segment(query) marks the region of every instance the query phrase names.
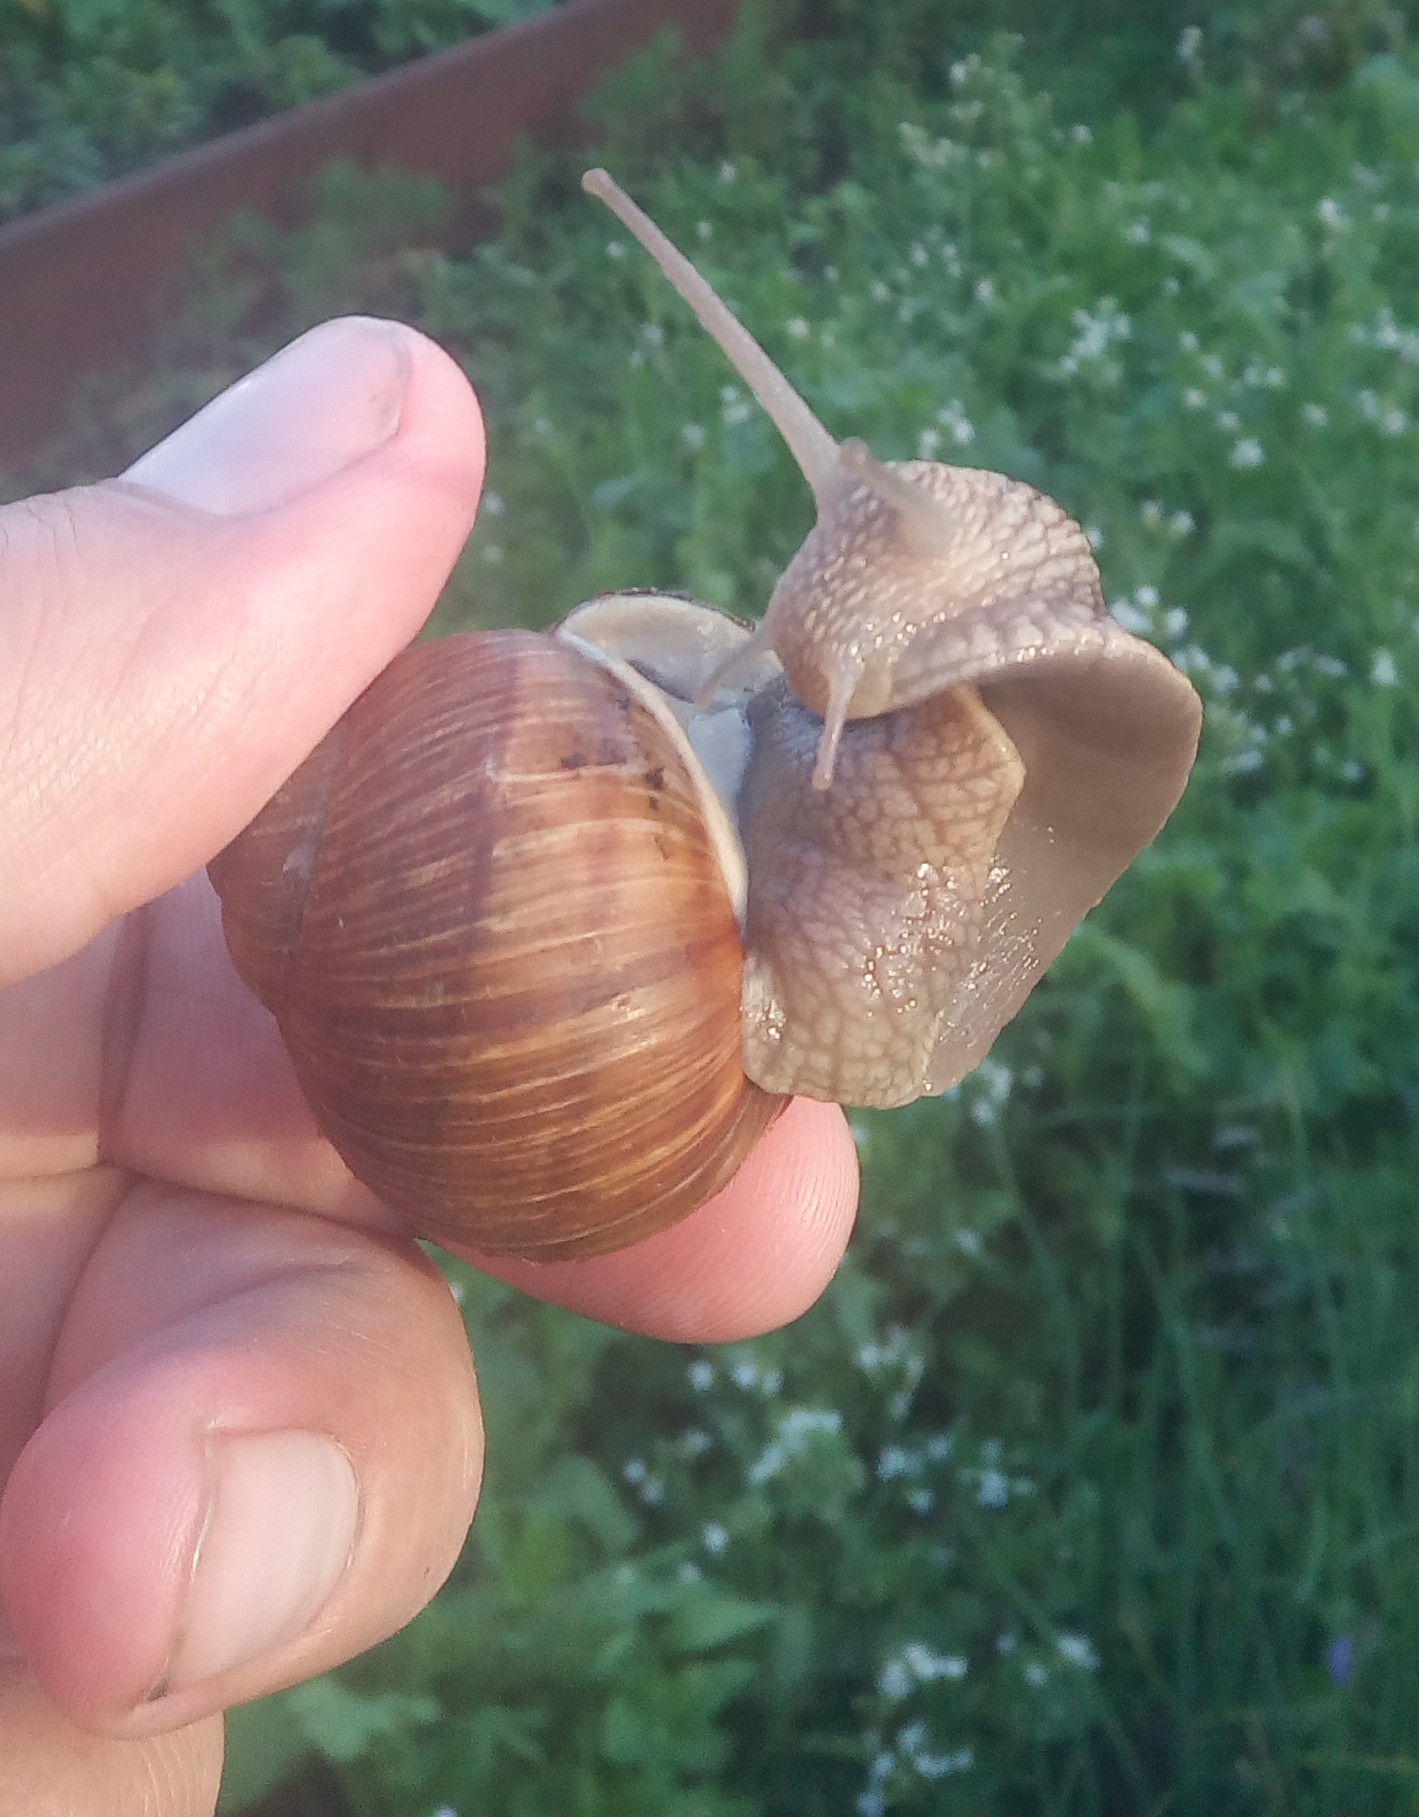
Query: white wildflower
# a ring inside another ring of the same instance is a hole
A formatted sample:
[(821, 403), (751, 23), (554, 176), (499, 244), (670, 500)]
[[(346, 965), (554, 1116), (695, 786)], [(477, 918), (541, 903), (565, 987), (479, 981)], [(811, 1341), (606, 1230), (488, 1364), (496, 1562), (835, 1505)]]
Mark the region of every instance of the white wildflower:
[(1374, 652), (1370, 669), (1370, 679), (1375, 685), (1383, 687), (1394, 687), (1398, 682), (1397, 668), (1393, 654), (1387, 649), (1381, 648)]
[(841, 1431), (842, 1417), (839, 1410), (796, 1406), (780, 1417), (774, 1438), (750, 1467), (747, 1477), (751, 1484), (758, 1486), (778, 1475), (787, 1464), (803, 1456), (815, 1438), (835, 1435)]
[(938, 1652), (927, 1644), (912, 1640), (883, 1665), (877, 1680), (879, 1690), (894, 1701), (900, 1701), (921, 1685), (940, 1681), (957, 1682), (966, 1677), (970, 1664), (964, 1655)]
[(1393, 437), (1403, 434), (1408, 425), (1408, 416), (1401, 408), (1392, 404), (1386, 404), (1377, 418), (1377, 425), (1383, 434)]
[(1233, 467), (1242, 470), (1253, 469), (1261, 465), (1264, 459), (1264, 452), (1260, 441), (1253, 437), (1243, 437), (1234, 444), (1229, 459)]
[(1069, 1631), (1058, 1634), (1056, 1641), (1056, 1649), (1061, 1658), (1070, 1664), (1083, 1670), (1096, 1671), (1099, 1664), (1099, 1657), (1092, 1643), (1085, 1635)]
[(1151, 619), (1149, 615), (1138, 608), (1132, 600), (1126, 596), (1110, 604), (1109, 610), (1111, 614), (1124, 629), (1136, 635), (1144, 634), (1151, 630)]
[(932, 1779), (943, 1777), (953, 1773), (968, 1771), (974, 1766), (974, 1751), (967, 1745), (948, 1753), (930, 1753), (923, 1750), (914, 1750), (909, 1757), (911, 1765), (921, 1777)]
[(1082, 309), (1074, 309), (1071, 319), (1076, 330), (1076, 338), (1066, 358), (1076, 367), (1086, 361), (1098, 359), (1106, 353), (1114, 343), (1128, 339), (1132, 330), (1131, 318), (1120, 309), (1114, 298), (1106, 296), (1100, 299), (1093, 312)]
[(996, 1468), (987, 1468), (981, 1472), (976, 1495), (977, 1504), (983, 1508), (998, 1509), (1005, 1506), (1009, 1499), (1010, 1491), (1010, 1480), (1004, 1472)]
[(925, 1683), (937, 1678), (953, 1682), (961, 1680), (967, 1675), (969, 1668), (967, 1658), (958, 1654), (935, 1655), (928, 1649), (916, 1643), (910, 1643), (905, 1651), (909, 1662), (920, 1680)]
[(936, 421), (958, 446), (968, 446), (975, 438), (976, 431), (959, 399), (953, 398), (936, 412)]

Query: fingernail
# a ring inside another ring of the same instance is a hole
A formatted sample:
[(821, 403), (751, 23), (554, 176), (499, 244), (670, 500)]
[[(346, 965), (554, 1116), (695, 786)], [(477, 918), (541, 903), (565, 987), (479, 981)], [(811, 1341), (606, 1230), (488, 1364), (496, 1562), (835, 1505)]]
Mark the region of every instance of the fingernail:
[(351, 316), (314, 328), (222, 393), (131, 466), (123, 476), (180, 501), (224, 515), (240, 515), (285, 503), (337, 474), (390, 439), (398, 428), (410, 364), (410, 340), (399, 324)]
[(248, 1663), (300, 1635), (319, 1612), (345, 1573), (354, 1542), (359, 1502), (356, 1475), (344, 1450), (329, 1439), (302, 1431), (219, 1437), (210, 1442), (208, 1503), (185, 1609), (171, 1659), (154, 1697), (191, 1687)]

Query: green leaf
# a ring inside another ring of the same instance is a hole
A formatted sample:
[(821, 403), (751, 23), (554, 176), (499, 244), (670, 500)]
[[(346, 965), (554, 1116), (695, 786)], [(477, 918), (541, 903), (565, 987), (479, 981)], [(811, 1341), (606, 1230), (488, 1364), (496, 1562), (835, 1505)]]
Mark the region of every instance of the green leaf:
[(667, 1629), (667, 1643), (673, 1651), (680, 1653), (707, 1652), (745, 1634), (760, 1628), (773, 1619), (776, 1612), (774, 1606), (734, 1597), (709, 1594), (696, 1594), (670, 1618)]
[(376, 1744), (432, 1725), (440, 1718), (440, 1705), (431, 1694), (394, 1691), (366, 1693), (351, 1688), (339, 1679), (327, 1675), (295, 1688), (288, 1695), (288, 1710), (309, 1741), (331, 1761), (344, 1764), (355, 1760)]

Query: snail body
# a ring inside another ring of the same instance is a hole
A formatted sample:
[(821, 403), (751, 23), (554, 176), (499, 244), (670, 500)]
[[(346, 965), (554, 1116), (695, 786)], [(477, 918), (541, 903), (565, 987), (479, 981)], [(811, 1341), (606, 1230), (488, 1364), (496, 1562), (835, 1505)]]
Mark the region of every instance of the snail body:
[(819, 517), (755, 628), (671, 595), (623, 594), (587, 603), (552, 633), (477, 632), (408, 650), (381, 675), (246, 831), (210, 866), (236, 968), (275, 1016), (314, 1116), (354, 1172), (425, 1236), (543, 1260), (619, 1248), (685, 1215), (726, 1183), (790, 1092), (884, 1107), (947, 1088), (978, 1062), (1080, 919), (1166, 820), (1183, 788), (1199, 734), (1200, 705), (1185, 677), (1106, 614), (1087, 538), (1051, 499), (1003, 476), (921, 462), (879, 463), (858, 443), (836, 443), (680, 254), (601, 172), (586, 180), (652, 252), (773, 416), (813, 486)]

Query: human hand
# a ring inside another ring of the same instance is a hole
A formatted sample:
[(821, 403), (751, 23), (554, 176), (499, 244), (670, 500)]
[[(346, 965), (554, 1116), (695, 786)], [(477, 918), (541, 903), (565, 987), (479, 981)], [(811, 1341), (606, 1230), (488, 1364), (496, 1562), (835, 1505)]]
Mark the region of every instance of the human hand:
[[(215, 1802), (223, 1708), (326, 1670), (399, 1628), (431, 1597), (457, 1557), (478, 1492), (483, 1438), (463, 1326), (442, 1279), (317, 1135), (269, 1019), (234, 978), (202, 866), (253, 814), (429, 613), (469, 527), (483, 465), (482, 426), (463, 375), (430, 342), (390, 324), (346, 320), (313, 331), (110, 483), (0, 509), (0, 1530), (0, 1810), (68, 1817), (206, 1817)], [(797, 1102), (784, 1114), (725, 1193), (681, 1224), (619, 1255), (543, 1266), (469, 1258), (540, 1297), (630, 1329), (685, 1342), (739, 1337), (790, 1320), (818, 1295), (841, 1258), (856, 1192), (854, 1152), (838, 1110)]]

